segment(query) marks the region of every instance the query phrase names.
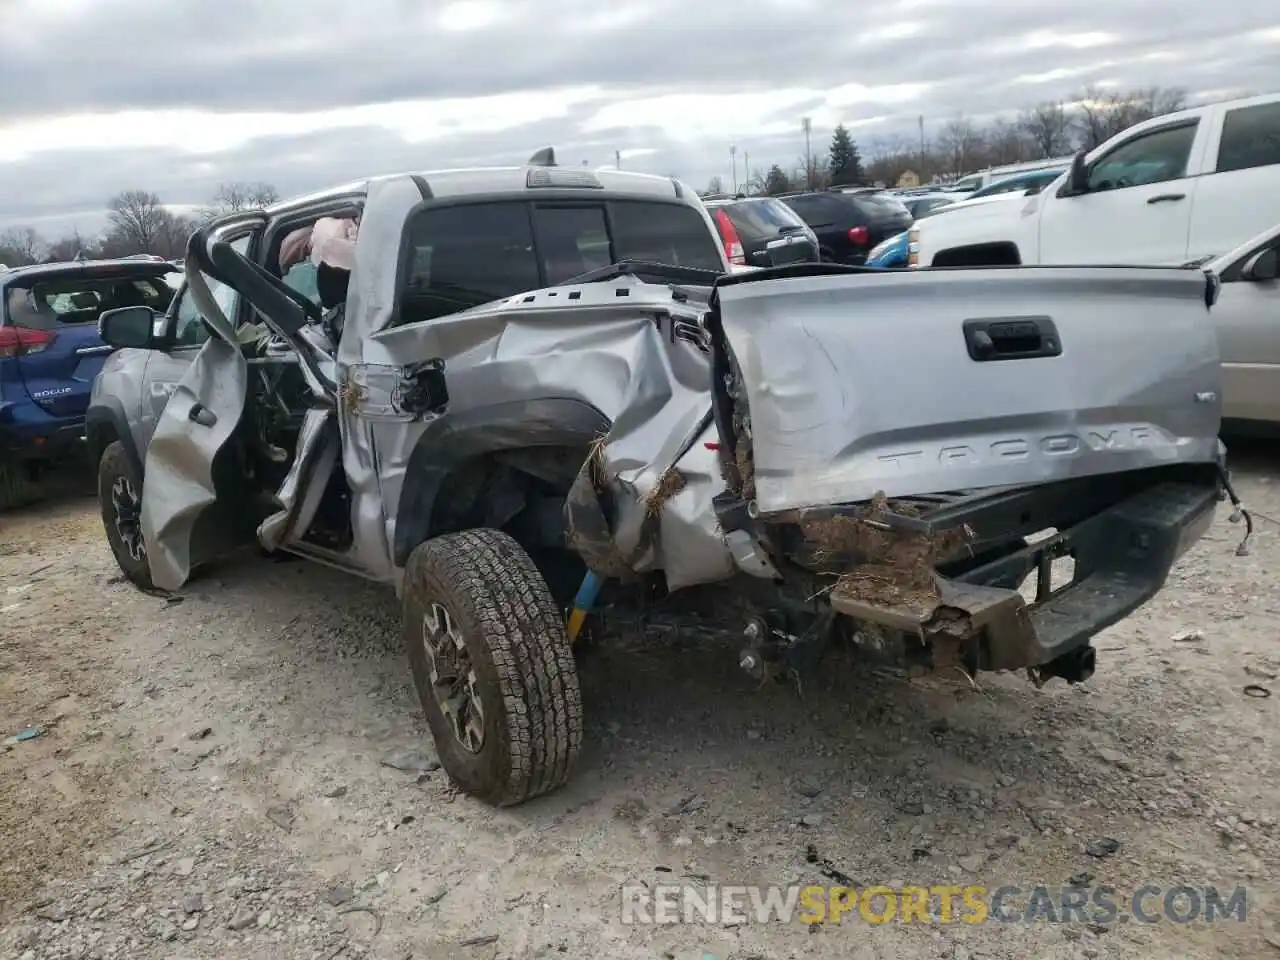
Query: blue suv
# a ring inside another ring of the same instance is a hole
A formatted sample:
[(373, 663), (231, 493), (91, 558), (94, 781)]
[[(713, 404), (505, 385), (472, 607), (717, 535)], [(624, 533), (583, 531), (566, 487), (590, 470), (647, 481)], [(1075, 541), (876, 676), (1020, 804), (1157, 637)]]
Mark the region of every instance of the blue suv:
[(47, 467), (83, 448), (85, 416), (93, 380), (111, 349), (99, 338), (97, 321), (101, 312), (123, 306), (147, 306), (162, 312), (167, 309), (175, 290), (166, 277), (178, 275), (178, 267), (165, 261), (132, 259), (43, 264), (0, 271), (0, 509), (19, 505), (38, 496), (38, 476)]

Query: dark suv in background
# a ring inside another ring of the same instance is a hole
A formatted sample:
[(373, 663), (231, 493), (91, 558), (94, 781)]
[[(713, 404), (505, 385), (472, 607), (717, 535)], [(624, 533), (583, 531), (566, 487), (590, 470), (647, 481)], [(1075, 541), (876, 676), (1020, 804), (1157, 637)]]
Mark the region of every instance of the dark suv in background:
[(820, 260), (818, 239), (801, 218), (780, 200), (770, 197), (704, 197), (704, 203), (716, 226), (730, 264), (766, 267), (802, 262), (816, 262)]
[(864, 262), (869, 251), (883, 240), (908, 229), (913, 219), (906, 207), (896, 199), (882, 194), (849, 194), (836, 191), (824, 191), (781, 196), (781, 201), (792, 209), (816, 235), (823, 260), (857, 265)]

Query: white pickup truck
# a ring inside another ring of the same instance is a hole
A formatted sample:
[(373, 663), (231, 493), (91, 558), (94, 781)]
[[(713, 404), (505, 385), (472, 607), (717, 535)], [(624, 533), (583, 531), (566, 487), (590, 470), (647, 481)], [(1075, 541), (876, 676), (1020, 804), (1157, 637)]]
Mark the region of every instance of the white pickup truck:
[(994, 203), (918, 221), (909, 231), (910, 267), (1019, 264), (1076, 264), (1178, 265), (1221, 255), (1280, 221), (1280, 93), (1256, 97), (1202, 106), (1155, 118), (1128, 128), (1086, 154), (1082, 151), (1061, 179), (1024, 203)]

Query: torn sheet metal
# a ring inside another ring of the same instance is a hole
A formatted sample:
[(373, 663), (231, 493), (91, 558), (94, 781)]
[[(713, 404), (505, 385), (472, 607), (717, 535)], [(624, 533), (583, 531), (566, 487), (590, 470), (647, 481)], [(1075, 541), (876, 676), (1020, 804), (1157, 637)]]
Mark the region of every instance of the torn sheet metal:
[[(634, 572), (665, 568), (668, 577), (683, 585), (720, 579), (732, 570), (732, 559), (717, 528), (710, 499), (725, 488), (712, 448), (715, 428), (708, 426), (710, 355), (698, 323), (706, 304), (674, 300), (671, 288), (626, 278), (581, 286), (572, 309), (566, 309), (567, 288), (533, 292), (450, 316), (386, 330), (372, 337), (366, 367), (374, 360), (396, 369), (430, 356), (445, 362), (450, 400), (447, 415), (458, 418), (500, 400), (516, 404), (555, 398), (580, 402), (600, 412), (613, 425), (603, 440), (601, 467), (617, 497), (613, 528), (614, 548)], [(401, 493), (410, 456), (427, 425), (421, 419), (407, 424), (372, 417), (363, 425), (377, 449), (382, 496), (388, 507), (388, 531)], [(679, 469), (686, 481), (655, 516), (646, 510), (646, 500), (670, 469)]]
[(202, 347), (168, 399), (147, 448), (142, 500), (141, 523), (153, 584), (161, 590), (177, 590), (187, 581), (191, 570), (201, 559), (192, 540), (196, 522), (205, 509), (218, 500), (212, 471), (216, 454), (230, 441), (243, 412), (248, 380), (248, 365), (237, 347), (213, 336)]
[(331, 412), (323, 409), (308, 409), (305, 414), (292, 464), (275, 497), (282, 509), (262, 522), (257, 531), (259, 541), (267, 550), (274, 550), (305, 535), (315, 516), (338, 457), (338, 438)]

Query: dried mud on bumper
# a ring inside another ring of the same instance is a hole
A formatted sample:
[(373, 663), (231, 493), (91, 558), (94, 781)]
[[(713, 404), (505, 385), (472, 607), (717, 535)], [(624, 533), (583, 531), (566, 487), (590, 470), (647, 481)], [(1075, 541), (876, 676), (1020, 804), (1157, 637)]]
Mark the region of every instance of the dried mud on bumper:
[[(1092, 671), (1091, 637), (1132, 613), (1160, 589), (1176, 559), (1207, 529), (1220, 496), (1215, 483), (1159, 483), (1047, 538), (949, 576), (938, 573), (963, 552), (970, 532), (962, 525), (939, 531), (894, 529), (891, 521), (910, 514), (905, 505), (879, 498), (858, 514), (802, 521), (802, 530), (815, 549), (813, 559), (827, 568), (853, 550), (866, 559), (841, 573), (828, 598), (833, 609), (856, 620), (900, 631), (933, 648), (934, 665), (957, 660), (972, 670), (1032, 669), (1033, 678), (1085, 679)], [(1071, 557), (1075, 569), (1068, 584), (1054, 585), (1049, 577), (1053, 560)], [(1018, 589), (1033, 574), (1036, 579), (1036, 598), (1029, 602)]]

